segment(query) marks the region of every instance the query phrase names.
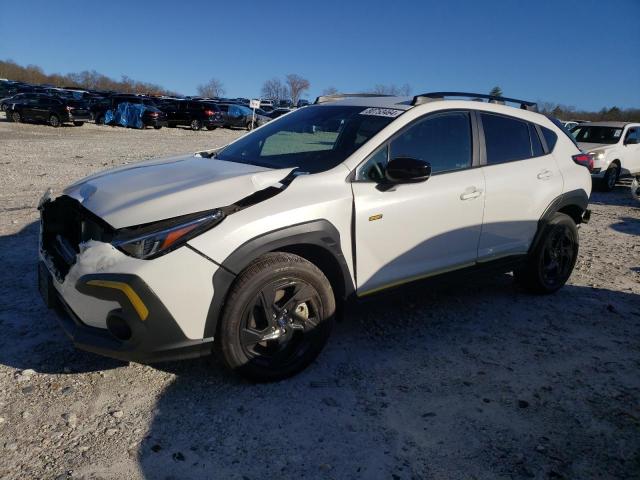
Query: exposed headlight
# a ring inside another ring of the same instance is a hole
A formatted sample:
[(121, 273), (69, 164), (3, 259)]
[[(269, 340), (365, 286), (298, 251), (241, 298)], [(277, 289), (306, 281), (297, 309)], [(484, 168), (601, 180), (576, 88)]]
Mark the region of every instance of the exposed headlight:
[(137, 227), (124, 228), (118, 231), (112, 243), (116, 247), (127, 254), (140, 259), (151, 259), (165, 254), (183, 245), (189, 240), (220, 223), (224, 218), (225, 214), (218, 209), (217, 209), (179, 217)]

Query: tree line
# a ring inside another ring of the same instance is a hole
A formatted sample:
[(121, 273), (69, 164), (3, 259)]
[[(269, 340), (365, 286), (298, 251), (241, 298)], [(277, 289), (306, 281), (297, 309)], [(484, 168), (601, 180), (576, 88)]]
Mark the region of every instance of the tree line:
[(111, 90), (126, 93), (161, 95), (173, 95), (177, 94), (156, 84), (138, 81), (123, 75), (119, 81), (93, 70), (86, 70), (81, 72), (62, 74), (58, 73), (46, 74), (41, 67), (34, 65), (21, 66), (10, 60), (0, 61), (0, 77), (32, 84), (50, 84), (56, 87), (71, 87), (98, 90)]

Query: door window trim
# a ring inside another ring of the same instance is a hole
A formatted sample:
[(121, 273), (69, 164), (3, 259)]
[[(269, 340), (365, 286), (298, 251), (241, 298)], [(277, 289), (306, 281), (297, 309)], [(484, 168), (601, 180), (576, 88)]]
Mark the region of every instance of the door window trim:
[(349, 181), (352, 183), (379, 183), (375, 181), (367, 179), (358, 179), (361, 170), (379, 151), (383, 147), (387, 146), (387, 163), (389, 160), (390, 150), (389, 145), (396, 139), (418, 123), (432, 117), (448, 113), (467, 113), (469, 117), (472, 153), (471, 154), (471, 163), (469, 167), (458, 169), (436, 172), (430, 175), (435, 176), (459, 172), (481, 167), (480, 148), (480, 131), (477, 124), (475, 110), (460, 108), (451, 108), (430, 112), (411, 121), (395, 132), (378, 144), (368, 156), (360, 162), (350, 175)]

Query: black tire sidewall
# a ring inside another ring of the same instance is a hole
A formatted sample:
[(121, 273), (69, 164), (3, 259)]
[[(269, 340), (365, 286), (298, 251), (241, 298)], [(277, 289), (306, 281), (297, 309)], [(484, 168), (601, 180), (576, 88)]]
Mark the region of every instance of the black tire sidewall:
[(609, 184), (609, 179), (615, 175), (616, 183), (620, 173), (620, 168), (617, 164), (613, 164), (606, 170), (605, 175), (601, 182), (600, 186), (602, 190), (607, 192), (612, 191), (615, 187), (615, 181), (612, 187)]
[[(579, 252), (579, 235), (574, 221), (567, 215), (560, 213), (555, 213), (546, 226), (544, 233), (536, 249), (532, 262), (533, 272), (537, 278), (535, 278), (535, 284), (538, 290), (542, 293), (553, 293), (563, 286), (570, 277), (575, 266)], [(567, 277), (563, 279), (559, 283), (552, 285), (547, 284), (542, 273), (542, 259), (549, 237), (559, 228), (568, 230), (573, 238), (573, 256)]]
[[(49, 118), (49, 123), (52, 127), (57, 128), (61, 125), (60, 120), (58, 116), (54, 114), (51, 114)], [(55, 118), (57, 122), (51, 121)]]
[[(300, 257), (288, 254), (269, 254), (250, 265), (231, 288), (219, 326), (216, 341), (217, 352), (225, 364), (233, 370), (254, 381), (274, 381), (289, 377), (301, 371), (316, 358), (326, 343), (335, 322), (335, 299), (329, 282), (318, 268)], [(295, 361), (283, 368), (277, 370), (265, 368), (264, 365), (253, 362), (245, 353), (240, 343), (239, 333), (246, 309), (255, 299), (257, 294), (266, 283), (282, 277), (292, 277), (297, 278), (311, 285), (317, 292), (321, 302), (322, 318), (307, 350)]]

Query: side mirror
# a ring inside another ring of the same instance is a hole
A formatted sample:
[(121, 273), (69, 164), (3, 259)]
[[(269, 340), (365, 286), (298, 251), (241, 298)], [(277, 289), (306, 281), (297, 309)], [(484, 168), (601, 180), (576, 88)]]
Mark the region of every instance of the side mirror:
[(387, 181), (393, 184), (410, 183), (416, 183), (425, 181), (431, 176), (431, 165), (425, 161), (409, 157), (396, 157), (389, 161), (386, 168), (385, 175)]
[(635, 145), (639, 143), (637, 138), (629, 138), (625, 140), (624, 144), (627, 145)]

